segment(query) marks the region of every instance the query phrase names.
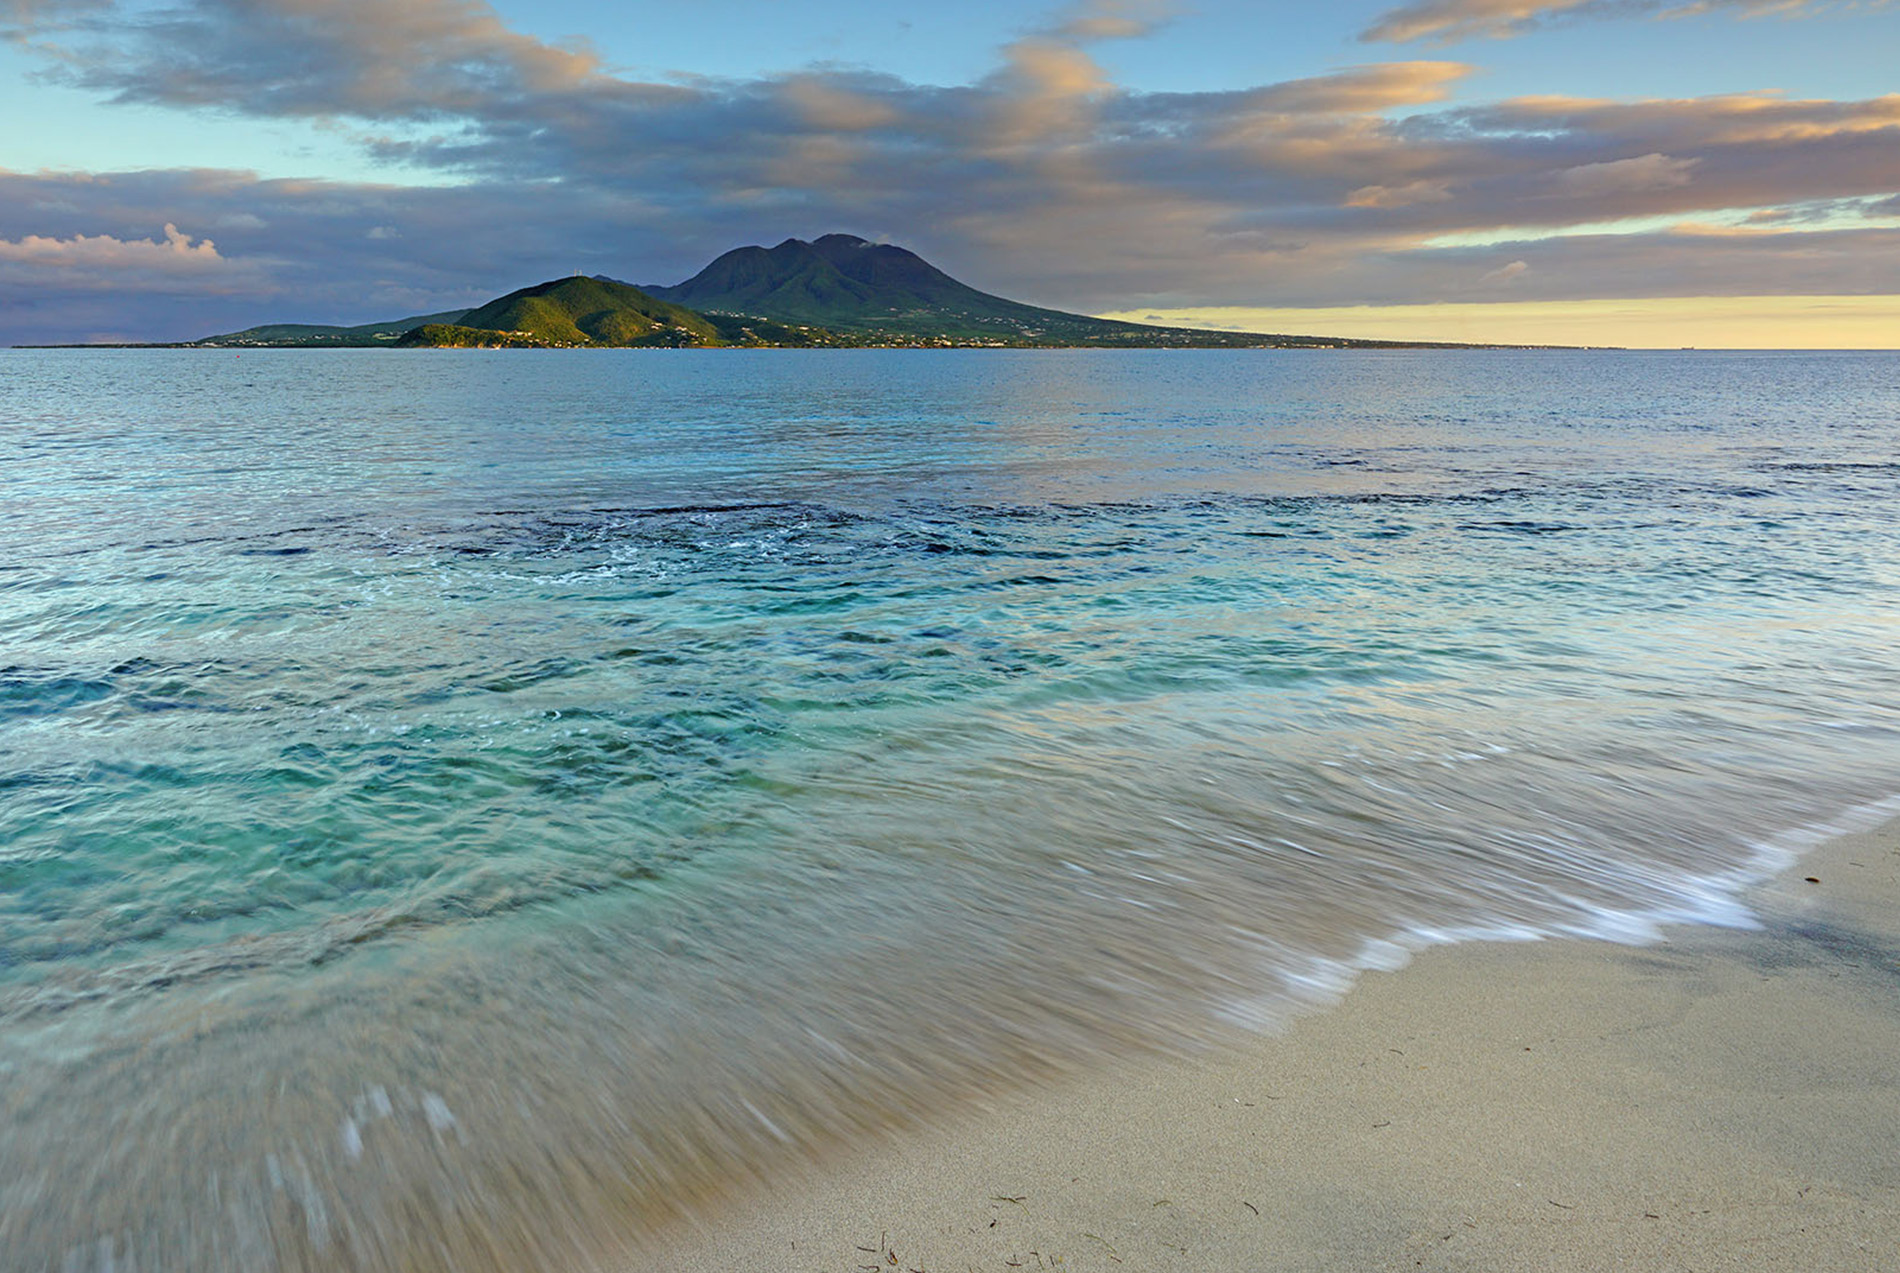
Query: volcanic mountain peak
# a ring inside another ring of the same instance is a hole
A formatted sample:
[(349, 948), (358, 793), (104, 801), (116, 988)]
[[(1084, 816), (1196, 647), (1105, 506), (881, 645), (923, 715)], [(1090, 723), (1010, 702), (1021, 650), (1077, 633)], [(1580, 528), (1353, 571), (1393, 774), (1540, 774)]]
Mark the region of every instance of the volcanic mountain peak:
[(434, 315), (356, 328), (259, 328), (198, 343), (300, 345), (350, 343), (599, 347), (656, 346), (1003, 346), (1119, 348), (1374, 347), (1394, 343), (1159, 327), (1108, 320), (1028, 305), (977, 290), (957, 280), (905, 248), (844, 233), (829, 233), (810, 242), (790, 237), (769, 248), (753, 245), (727, 251), (682, 284), (639, 288), (602, 276), (572, 276), (517, 290), (468, 312)]

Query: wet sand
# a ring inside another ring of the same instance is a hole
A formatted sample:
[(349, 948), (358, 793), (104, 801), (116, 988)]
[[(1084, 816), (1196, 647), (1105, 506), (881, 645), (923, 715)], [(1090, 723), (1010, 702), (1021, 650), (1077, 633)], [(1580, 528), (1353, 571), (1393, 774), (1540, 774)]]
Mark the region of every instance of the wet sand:
[(1570, 940), (1434, 948), (1397, 973), (1368, 973), (1341, 1005), (1226, 1053), (1130, 1063), (877, 1142), (718, 1208), (624, 1260), (626, 1270), (717, 1271), (1215, 1270), (1853, 1270), (1900, 1268), (1900, 822), (1824, 845), (1750, 898), (1761, 930), (1676, 929), (1646, 948)]

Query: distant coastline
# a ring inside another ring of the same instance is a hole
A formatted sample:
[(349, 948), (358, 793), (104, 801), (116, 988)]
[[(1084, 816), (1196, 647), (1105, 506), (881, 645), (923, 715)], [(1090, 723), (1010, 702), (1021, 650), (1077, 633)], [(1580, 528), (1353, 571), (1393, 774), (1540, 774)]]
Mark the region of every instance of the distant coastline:
[(1295, 344), (1264, 334), (1258, 343), (1235, 341), (1214, 344), (1130, 343), (1122, 346), (1040, 344), (1036, 345), (975, 342), (858, 342), (834, 345), (773, 345), (769, 344), (678, 346), (559, 345), (524, 341), (475, 344), (358, 344), (220, 343), (214, 341), (21, 343), (5, 347), (16, 350), (56, 351), (161, 350), (202, 351), (415, 349), (466, 350), (582, 349), (603, 351), (644, 349), (713, 351), (810, 349), (893, 350), (936, 350), (1037, 349), (1049, 351), (1084, 351), (1118, 348), (1132, 350), (1332, 351), (1424, 351), (1623, 352), (1629, 347), (1413, 341), (1383, 341), (1315, 338)]

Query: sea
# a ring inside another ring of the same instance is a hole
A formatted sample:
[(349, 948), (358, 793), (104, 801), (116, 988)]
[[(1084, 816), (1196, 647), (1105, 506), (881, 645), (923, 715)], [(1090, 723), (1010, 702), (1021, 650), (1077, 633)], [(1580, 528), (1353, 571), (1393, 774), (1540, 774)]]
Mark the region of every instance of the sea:
[(17, 350), (0, 352), (0, 1257), (7, 1271), (573, 1269), (809, 1162), (1124, 1058), (1219, 1049), (1336, 1001), (1359, 974), (1439, 943), (1571, 936), (1641, 943), (1678, 924), (1750, 925), (1745, 891), (1900, 791), (1900, 357), (1888, 354), (1559, 351), (524, 351)]

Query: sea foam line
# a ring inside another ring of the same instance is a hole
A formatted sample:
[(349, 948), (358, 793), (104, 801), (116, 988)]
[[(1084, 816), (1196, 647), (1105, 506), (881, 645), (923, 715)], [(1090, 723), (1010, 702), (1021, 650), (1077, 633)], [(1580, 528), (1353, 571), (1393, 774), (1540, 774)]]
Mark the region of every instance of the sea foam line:
[(1690, 877), (1674, 886), (1677, 903), (1643, 907), (1609, 908), (1578, 903), (1588, 918), (1540, 926), (1520, 921), (1404, 927), (1391, 936), (1367, 938), (1353, 958), (1339, 959), (1302, 952), (1257, 938), (1255, 944), (1273, 950), (1261, 967), (1277, 985), (1277, 994), (1225, 999), (1214, 1008), (1217, 1018), (1252, 1032), (1276, 1032), (1293, 1017), (1337, 1006), (1365, 971), (1401, 971), (1424, 949), (1467, 942), (1526, 942), (1565, 937), (1645, 947), (1663, 941), (1667, 926), (1703, 926), (1750, 930), (1762, 927), (1742, 896), (1781, 874), (1818, 847), (1845, 836), (1867, 832), (1900, 816), (1900, 792), (1848, 809), (1832, 818), (1796, 827), (1754, 842), (1748, 860), (1729, 870)]

